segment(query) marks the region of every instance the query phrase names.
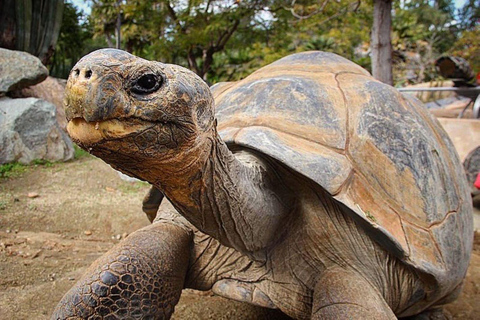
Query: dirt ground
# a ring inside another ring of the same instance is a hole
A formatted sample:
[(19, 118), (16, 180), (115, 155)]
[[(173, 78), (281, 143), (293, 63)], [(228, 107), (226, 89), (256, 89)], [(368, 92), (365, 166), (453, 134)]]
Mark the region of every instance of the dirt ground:
[[(129, 233), (148, 224), (148, 220), (141, 211), (141, 200), (149, 187), (146, 183), (122, 181), (118, 174), (100, 160), (88, 156), (71, 162), (32, 167), (15, 177), (0, 179), (0, 319), (48, 319), (55, 305), (80, 276), (88, 265)], [(277, 312), (258, 308), (203, 293), (185, 290), (173, 318), (177, 319), (280, 319), (287, 318)], [(447, 307), (454, 319), (480, 319), (480, 234), (476, 233), (474, 250), (463, 293), (458, 300)]]

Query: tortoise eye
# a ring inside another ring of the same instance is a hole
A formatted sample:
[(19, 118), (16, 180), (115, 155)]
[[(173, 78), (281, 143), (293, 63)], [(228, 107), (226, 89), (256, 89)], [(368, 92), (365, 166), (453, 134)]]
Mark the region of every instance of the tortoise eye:
[(138, 94), (146, 94), (154, 92), (159, 88), (162, 83), (162, 78), (154, 74), (146, 74), (137, 79), (133, 84), (132, 88), (131, 89), (132, 92)]

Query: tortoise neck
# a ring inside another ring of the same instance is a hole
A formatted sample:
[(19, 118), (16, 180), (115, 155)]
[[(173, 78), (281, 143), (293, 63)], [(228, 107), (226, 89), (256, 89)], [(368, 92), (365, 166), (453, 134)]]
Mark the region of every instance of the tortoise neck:
[(203, 145), (196, 154), (197, 161), (190, 163), (174, 177), (164, 177), (156, 185), (172, 203), (181, 214), (201, 231), (210, 235), (217, 239), (223, 244), (234, 248), (259, 260), (263, 259), (264, 249), (276, 239), (279, 234), (280, 221), (283, 221), (290, 208), (286, 195), (290, 194), (272, 165), (267, 161), (251, 152), (243, 151), (232, 153), (214, 129), (213, 136), (205, 140)]

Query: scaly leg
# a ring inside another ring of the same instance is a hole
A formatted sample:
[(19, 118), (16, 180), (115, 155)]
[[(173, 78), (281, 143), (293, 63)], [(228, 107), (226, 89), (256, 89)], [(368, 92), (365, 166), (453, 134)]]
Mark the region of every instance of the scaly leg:
[(353, 272), (340, 269), (333, 269), (325, 272), (315, 287), (314, 298), (312, 310), (312, 320), (347, 319), (369, 319), (374, 320), (397, 319), (394, 314), (378, 291), (367, 281), (362, 277)]
[(92, 264), (82, 278), (65, 295), (55, 309), (51, 319), (169, 319), (178, 301), (183, 288), (189, 261), (190, 251), (192, 243), (192, 234), (177, 225), (162, 222), (158, 222), (137, 231), (133, 233)]

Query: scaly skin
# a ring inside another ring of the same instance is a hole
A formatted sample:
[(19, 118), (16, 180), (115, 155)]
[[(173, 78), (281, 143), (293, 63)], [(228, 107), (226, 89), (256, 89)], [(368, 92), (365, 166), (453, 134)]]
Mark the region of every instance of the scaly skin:
[[(207, 85), (191, 72), (181, 67), (143, 60), (121, 51), (109, 49), (97, 51), (81, 59), (73, 69), (67, 84), (65, 101), (69, 133), (76, 143), (121, 171), (149, 182), (158, 190), (148, 194), (143, 205), (152, 221), (155, 216), (155, 210), (164, 196), (169, 201), (163, 201), (153, 225), (133, 234), (94, 264), (83, 278), (62, 300), (52, 318), (105, 318), (109, 315), (121, 318), (169, 318), (183, 286), (203, 290), (211, 289), (222, 296), (271, 308), (278, 308), (297, 319), (349, 318), (392, 319), (418, 313), (436, 302), (428, 302), (427, 285), (417, 273), (387, 252), (371, 239), (366, 226), (354, 220), (345, 207), (338, 204), (321, 187), (291, 171), (272, 159), (251, 150), (229, 149), (217, 134), (213, 98)], [(133, 284), (118, 292), (96, 290), (94, 286), (107, 281), (116, 287), (117, 279), (130, 279), (133, 273)], [(125, 264), (119, 263), (119, 256), (135, 261), (130, 270), (124, 271)], [(149, 283), (158, 284), (159, 292)], [(140, 296), (148, 299), (138, 303)], [(143, 275), (136, 280), (135, 273)]]
[(114, 247), (92, 265), (77, 283), (63, 298), (52, 315), (52, 319), (132, 319), (140, 317), (144, 319), (169, 319), (179, 298), (184, 285), (189, 259), (189, 250), (192, 244), (192, 233), (177, 225), (165, 223), (156, 223), (133, 233), (125, 240)]

